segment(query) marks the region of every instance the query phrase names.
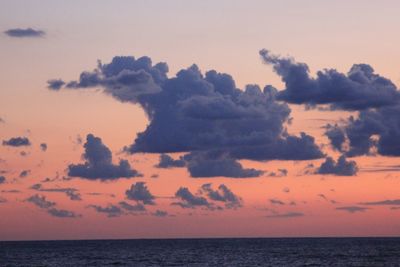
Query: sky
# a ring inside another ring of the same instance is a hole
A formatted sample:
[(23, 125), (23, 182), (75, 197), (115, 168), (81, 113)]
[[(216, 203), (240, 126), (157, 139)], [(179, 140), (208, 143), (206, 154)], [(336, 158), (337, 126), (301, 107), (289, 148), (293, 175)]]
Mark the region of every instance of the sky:
[(398, 33), (400, 3), (394, 0), (372, 1), (350, 0), (329, 1), (294, 0), (272, 1), (154, 1), (25, 1), (5, 0), (0, 2), (0, 151), (0, 240), (139, 238), (344, 236), (400, 236), (399, 158), (400, 154), (400, 91), (400, 39)]

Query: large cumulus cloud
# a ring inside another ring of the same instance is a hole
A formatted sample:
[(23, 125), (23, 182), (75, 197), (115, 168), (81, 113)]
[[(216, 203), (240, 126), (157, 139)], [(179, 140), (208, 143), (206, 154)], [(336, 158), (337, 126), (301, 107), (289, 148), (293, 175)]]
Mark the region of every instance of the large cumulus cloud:
[(396, 105), (397, 106), (383, 107), (378, 109), (366, 110), (360, 112), (357, 118), (351, 117), (348, 119), (344, 126), (332, 126), (328, 127), (327, 134), (333, 147), (349, 156), (357, 156), (370, 154), (376, 152), (381, 155), (390, 156), (400, 156), (400, 105)]
[(285, 89), (278, 93), (277, 98), (290, 103), (301, 104), (305, 104), (309, 106), (314, 106), (320, 104), (329, 104), (331, 109), (356, 110), (360, 110), (395, 105), (399, 103), (400, 97), (399, 91), (392, 81), (375, 73), (373, 68), (367, 64), (354, 64), (346, 75), (333, 69), (327, 69), (317, 72), (316, 78), (310, 77), (309, 68), (305, 63), (297, 63), (292, 58), (280, 57), (272, 54), (267, 50), (260, 50), (260, 54), (264, 62), (272, 65), (274, 70), (282, 79), (285, 84)]
[(101, 139), (91, 134), (88, 134), (84, 145), (85, 151), (83, 155), (85, 162), (82, 164), (70, 164), (68, 167), (68, 175), (72, 177), (79, 177), (89, 179), (98, 179), (102, 180), (117, 179), (123, 177), (127, 178), (131, 177), (140, 176), (140, 174), (136, 170), (132, 169), (128, 161), (126, 160), (120, 160), (118, 164), (112, 164), (112, 154), (109, 148), (103, 144)]
[[(181, 70), (172, 78), (167, 78), (168, 66), (164, 63), (152, 64), (150, 58), (144, 57), (136, 59), (132, 57), (115, 57), (109, 65), (100, 63), (94, 71), (83, 72), (77, 81), (68, 82), (63, 88), (70, 89), (83, 89), (95, 87), (102, 87), (104, 92), (123, 102), (137, 103), (144, 109), (150, 121), (146, 129), (137, 135), (135, 142), (125, 149), (131, 153), (141, 152), (160, 153), (203, 151), (218, 149), (224, 152), (234, 159), (251, 159), (260, 160), (279, 159), (302, 160), (319, 158), (323, 156), (313, 138), (303, 133), (299, 136), (294, 136), (287, 133), (285, 125), (290, 119), (290, 109), (287, 104), (278, 102), (275, 98), (277, 91), (269, 85), (263, 89), (255, 85), (249, 85), (243, 91), (237, 88), (233, 79), (230, 75), (211, 70), (203, 74), (196, 65)], [(61, 82), (50, 81), (49, 85), (55, 89), (59, 89)]]

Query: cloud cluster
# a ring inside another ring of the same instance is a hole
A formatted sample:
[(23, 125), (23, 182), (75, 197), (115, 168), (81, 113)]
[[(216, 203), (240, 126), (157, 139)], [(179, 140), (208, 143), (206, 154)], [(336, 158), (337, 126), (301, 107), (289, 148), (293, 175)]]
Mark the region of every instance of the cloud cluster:
[(14, 29), (9, 29), (3, 32), (5, 34), (10, 37), (21, 38), (32, 38), (43, 37), (45, 36), (45, 32), (42, 30), (38, 30), (31, 28), (12, 28)]
[(346, 75), (333, 69), (327, 69), (317, 72), (316, 78), (310, 77), (309, 68), (305, 63), (297, 63), (292, 58), (280, 57), (272, 54), (267, 50), (260, 50), (260, 54), (264, 62), (273, 66), (274, 71), (280, 76), (285, 84), (285, 89), (278, 93), (277, 98), (289, 103), (300, 104), (305, 104), (311, 107), (323, 104), (328, 104), (331, 109), (356, 110), (362, 110), (370, 108), (376, 108), (398, 104), (400, 99), (400, 94), (395, 84), (388, 79), (375, 73), (372, 67), (367, 64), (354, 64)]
[(2, 144), (4, 145), (2, 146), (22, 147), (20, 146), (30, 146), (31, 144), (30, 140), (26, 137), (13, 137), (8, 140), (3, 140)]
[(242, 199), (231, 191), (226, 185), (220, 184), (217, 189), (213, 189), (212, 184), (208, 183), (202, 185), (196, 194), (194, 194), (186, 187), (180, 187), (175, 194), (175, 198), (179, 200), (178, 202), (173, 202), (172, 205), (179, 206), (183, 208), (191, 208), (193, 209), (198, 207), (211, 210), (221, 210), (224, 208), (216, 204), (221, 203), (228, 209), (236, 209), (242, 207), (243, 203)]
[(48, 201), (45, 196), (44, 196), (36, 194), (25, 200), (28, 202), (32, 203), (38, 207), (44, 210), (46, 210), (46, 212), (52, 216), (62, 218), (76, 218), (81, 217), (81, 215), (76, 213), (75, 212), (56, 208), (56, 203), (51, 201)]
[[(145, 110), (150, 122), (146, 129), (137, 135), (135, 142), (126, 148), (127, 152), (134, 153), (138, 152), (161, 153), (186, 152), (217, 150), (227, 154), (229, 158), (236, 159), (270, 160), (274, 159), (291, 160), (304, 160), (320, 158), (324, 155), (315, 143), (314, 138), (304, 133), (299, 136), (294, 136), (287, 133), (285, 124), (289, 122), (290, 109), (287, 104), (278, 102), (275, 97), (278, 92), (273, 87), (267, 86), (262, 89), (256, 85), (248, 85), (243, 91), (237, 88), (233, 79), (230, 75), (211, 70), (203, 74), (196, 65), (181, 70), (172, 78), (167, 77), (168, 67), (166, 63), (158, 63), (154, 65), (148, 57), (142, 57), (137, 59), (133, 57), (116, 57), (108, 64), (99, 63), (97, 68), (93, 71), (82, 72), (78, 81), (74, 81), (63, 84), (59, 81), (49, 80), (49, 88), (56, 90), (63, 88), (75, 90), (97, 87), (103, 88), (104, 92), (111, 95), (119, 101), (139, 104)], [(231, 161), (226, 164), (238, 166)]]
[(33, 184), (35, 185), (31, 186), (31, 189), (38, 191), (45, 192), (55, 192), (64, 193), (68, 196), (70, 200), (80, 201), (81, 199), (82, 201), (81, 196), (78, 190), (74, 188), (44, 188), (43, 189), (42, 184), (38, 183), (39, 184)]
[(70, 164), (68, 167), (68, 175), (72, 177), (79, 177), (88, 179), (93, 180), (97, 179), (104, 180), (110, 180), (117, 179), (122, 177), (127, 178), (133, 177), (140, 176), (140, 173), (132, 168), (127, 160), (121, 160), (116, 165), (112, 163), (112, 154), (109, 148), (105, 146), (100, 138), (95, 136), (91, 134), (88, 134), (84, 145), (85, 151), (82, 157), (85, 159), (85, 163), (81, 164)]
[(224, 203), (225, 207), (228, 208), (237, 208), (242, 207), (242, 199), (231, 191), (227, 186), (223, 184), (219, 185), (218, 189), (214, 189), (212, 188), (212, 184), (208, 183), (201, 186), (201, 190), (204, 191), (210, 200), (216, 201)]
[(327, 157), (317, 170), (316, 173), (321, 174), (331, 174), (341, 176), (352, 176), (357, 174), (358, 169), (357, 165), (355, 161), (348, 161), (344, 155), (343, 155), (338, 158), (337, 162), (333, 159), (331, 157)]

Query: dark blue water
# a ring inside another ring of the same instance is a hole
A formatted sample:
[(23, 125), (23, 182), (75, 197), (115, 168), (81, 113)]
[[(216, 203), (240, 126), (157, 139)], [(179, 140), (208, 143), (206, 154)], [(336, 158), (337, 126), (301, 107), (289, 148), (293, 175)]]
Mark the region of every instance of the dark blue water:
[(109, 240), (87, 241), (34, 241), (12, 242), (0, 242), (0, 266), (400, 266), (400, 238), (277, 238), (275, 239), (199, 239), (157, 240)]

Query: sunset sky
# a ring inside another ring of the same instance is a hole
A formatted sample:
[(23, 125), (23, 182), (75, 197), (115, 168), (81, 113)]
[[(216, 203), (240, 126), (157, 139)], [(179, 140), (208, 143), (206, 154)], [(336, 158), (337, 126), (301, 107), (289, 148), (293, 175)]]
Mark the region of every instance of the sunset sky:
[(76, 1), (36, 1), (2, 0), (0, 7), (0, 240), (139, 238), (335, 236), (400, 236), (400, 37), (398, 33), (400, 2), (396, 0), (368, 1), (362, 0), (316, 1), (312, 0), (248, 1), (225, 0), (181, 1), (108, 1), (104, 0)]

